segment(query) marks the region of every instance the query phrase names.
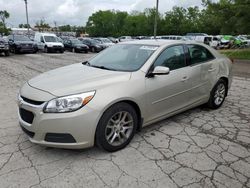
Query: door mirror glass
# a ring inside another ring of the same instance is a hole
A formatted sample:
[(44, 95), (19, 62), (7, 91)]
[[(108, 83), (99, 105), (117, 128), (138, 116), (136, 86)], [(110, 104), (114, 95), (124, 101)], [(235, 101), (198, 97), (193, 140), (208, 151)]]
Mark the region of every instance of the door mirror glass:
[(152, 74), (155, 75), (165, 75), (169, 74), (170, 70), (168, 67), (160, 66), (156, 66), (153, 71)]

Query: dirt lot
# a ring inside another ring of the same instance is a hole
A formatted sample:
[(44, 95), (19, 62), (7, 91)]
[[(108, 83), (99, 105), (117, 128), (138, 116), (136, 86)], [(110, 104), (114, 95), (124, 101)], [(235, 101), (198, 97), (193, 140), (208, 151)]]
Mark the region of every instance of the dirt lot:
[(234, 68), (236, 77), (234, 77), (233, 84), (228, 96), (222, 108), (214, 111), (203, 108), (196, 108), (162, 121), (144, 129), (137, 134), (129, 146), (121, 151), (113, 153), (108, 153), (95, 148), (75, 151), (42, 147), (29, 142), (26, 135), (19, 128), (17, 117), (16, 97), (19, 87), (27, 80), (43, 72), (59, 67), (88, 59), (93, 54), (74, 54), (70, 53), (60, 54), (40, 54), (17, 55), (8, 57), (0, 57), (0, 162), (0, 187), (101, 187), (141, 187), (157, 187), (161, 188), (190, 187), (250, 187), (250, 78), (245, 77), (249, 75), (244, 73), (246, 68), (250, 69), (250, 64), (245, 63), (241, 68), (235, 63)]

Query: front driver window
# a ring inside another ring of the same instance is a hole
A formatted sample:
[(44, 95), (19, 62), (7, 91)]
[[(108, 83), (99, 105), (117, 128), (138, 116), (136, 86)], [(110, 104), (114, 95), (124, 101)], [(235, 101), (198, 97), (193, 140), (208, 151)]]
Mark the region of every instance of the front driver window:
[(168, 48), (162, 52), (160, 56), (159, 56), (155, 62), (154, 66), (163, 66), (167, 67), (171, 70), (173, 70), (181, 68), (186, 66), (184, 50), (182, 45), (177, 45), (179, 46), (173, 46)]

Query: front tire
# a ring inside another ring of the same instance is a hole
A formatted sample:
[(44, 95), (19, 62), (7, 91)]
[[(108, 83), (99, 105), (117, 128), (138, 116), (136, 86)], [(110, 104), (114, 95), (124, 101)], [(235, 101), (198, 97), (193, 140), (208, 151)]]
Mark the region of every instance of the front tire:
[(101, 118), (98, 124), (95, 137), (97, 146), (107, 151), (112, 152), (119, 150), (125, 147), (129, 144), (133, 137), (137, 128), (138, 122), (138, 118), (135, 109), (130, 105), (126, 103), (122, 102), (114, 105), (107, 110), (106, 111)]
[(44, 51), (45, 53), (49, 53), (49, 50), (47, 46), (45, 46)]
[(209, 108), (213, 109), (217, 109), (221, 106), (222, 106), (223, 103), (226, 97), (228, 89), (227, 83), (224, 80), (220, 79), (216, 84), (212, 90), (210, 94), (210, 96), (209, 100), (207, 104)]

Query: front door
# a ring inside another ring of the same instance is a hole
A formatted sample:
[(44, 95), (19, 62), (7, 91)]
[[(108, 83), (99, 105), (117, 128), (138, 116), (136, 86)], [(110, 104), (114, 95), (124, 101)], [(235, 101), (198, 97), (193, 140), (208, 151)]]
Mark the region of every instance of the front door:
[(169, 67), (170, 71), (169, 75), (156, 75), (150, 78), (146, 78), (146, 92), (148, 115), (144, 118), (145, 123), (155, 120), (186, 106), (190, 104), (188, 96), (190, 95), (190, 84), (189, 79), (191, 71), (191, 67), (186, 66), (186, 60), (183, 45), (177, 45), (175, 46), (169, 47), (163, 51), (160, 55), (156, 60), (154, 64), (154, 67), (158, 66), (162, 66)]

